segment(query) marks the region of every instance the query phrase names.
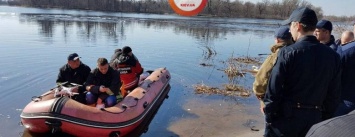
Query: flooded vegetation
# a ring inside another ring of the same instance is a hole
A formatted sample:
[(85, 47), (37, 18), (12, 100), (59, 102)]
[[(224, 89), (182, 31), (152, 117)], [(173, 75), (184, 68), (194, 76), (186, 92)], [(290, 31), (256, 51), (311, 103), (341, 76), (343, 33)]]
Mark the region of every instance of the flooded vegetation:
[(198, 84), (193, 86), (195, 90), (196, 94), (207, 94), (209, 95), (214, 94), (226, 96), (234, 96), (249, 97), (251, 93), (251, 91), (239, 85), (233, 84), (226, 84), (222, 86), (225, 88), (221, 89), (217, 87), (211, 87), (204, 84)]
[(229, 83), (227, 84), (223, 84), (221, 87), (223, 88), (209, 86), (203, 83), (194, 85), (193, 86), (196, 94), (209, 94), (207, 95), (216, 94), (226, 96), (234, 96), (249, 97), (252, 93), (251, 89), (246, 88), (245, 85), (239, 85), (239, 81), (244, 78), (245, 78), (246, 73), (250, 73), (253, 74), (253, 71), (250, 66), (253, 65), (261, 65), (261, 62), (262, 58), (260, 57), (238, 57), (234, 58), (233, 56), (223, 63), (227, 64), (227, 66), (224, 70), (220, 70), (222, 71), (226, 74), (229, 81)]

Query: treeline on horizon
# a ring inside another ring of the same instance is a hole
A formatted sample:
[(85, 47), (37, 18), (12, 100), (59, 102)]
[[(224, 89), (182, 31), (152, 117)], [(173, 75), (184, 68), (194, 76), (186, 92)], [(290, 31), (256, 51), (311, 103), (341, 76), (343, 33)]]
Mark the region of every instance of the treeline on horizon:
[[(321, 7), (317, 7), (313, 5), (307, 1), (301, 0), (283, 0), (279, 2), (274, 0), (264, 0), (261, 2), (254, 3), (247, 1), (246, 2), (239, 0), (209, 0), (205, 10), (198, 15), (203, 16), (222, 17), (245, 18), (277, 19), (284, 19), (288, 17), (295, 8), (300, 7), (308, 7), (313, 9), (317, 14), (319, 19), (325, 18), (334, 21), (349, 21), (353, 20), (355, 16), (350, 17), (344, 16), (339, 17), (337, 16), (326, 16), (324, 17), (323, 12)], [(168, 0), (15, 0), (11, 1), (7, 1), (9, 5), (26, 6), (30, 7), (51, 8), (73, 9), (117, 12), (149, 13), (162, 14), (174, 14), (173, 10), (169, 6)]]

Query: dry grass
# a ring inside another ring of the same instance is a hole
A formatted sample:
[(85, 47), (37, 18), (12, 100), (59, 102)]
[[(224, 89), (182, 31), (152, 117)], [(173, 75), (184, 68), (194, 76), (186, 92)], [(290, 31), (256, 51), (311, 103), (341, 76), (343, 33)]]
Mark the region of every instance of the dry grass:
[(240, 71), (236, 65), (237, 64), (233, 64), (229, 63), (229, 65), (224, 71), (227, 75), (229, 78), (240, 77), (244, 77), (245, 75), (245, 73)]
[(194, 89), (196, 94), (217, 94), (221, 93), (221, 89), (220, 89), (216, 87), (211, 87), (204, 84), (199, 84), (197, 85), (193, 85)]
[[(229, 80), (229, 84), (226, 84), (222, 85), (222, 88), (207, 86), (209, 85), (201, 84), (193, 85), (196, 94), (207, 94), (209, 95), (214, 94), (228, 96), (235, 96), (248, 97), (251, 95), (251, 91), (243, 86), (242, 86), (238, 84), (241, 79), (245, 77), (247, 71), (248, 72), (252, 73), (246, 69), (252, 65), (261, 65), (260, 59), (261, 61), (262, 57), (253, 57), (255, 58), (247, 57), (242, 57), (234, 58), (232, 53), (232, 56), (226, 61), (222, 61), (222, 63), (226, 64), (226, 68), (218, 69), (219, 70), (223, 71), (227, 76)], [(210, 64), (202, 63), (199, 65), (204, 66), (213, 66)], [(212, 55), (215, 53), (211, 52), (206, 52), (206, 54)], [(214, 51), (212, 50), (206, 50), (209, 51)]]
[(245, 97), (249, 97), (251, 92), (249, 92), (251, 91), (239, 85), (235, 84), (225, 84), (224, 87), (226, 91), (232, 91), (238, 95), (239, 96)]
[(234, 96), (249, 97), (251, 92), (245, 88), (241, 86), (234, 84), (226, 84), (224, 85), (224, 89), (222, 89), (215, 87), (211, 87), (203, 84), (193, 85), (196, 94), (210, 94), (208, 95), (215, 94), (227, 96)]
[(233, 56), (227, 60), (227, 67), (223, 70), (227, 75), (229, 79), (233, 79), (237, 77), (245, 77), (245, 73), (241, 71), (244, 65), (242, 63), (236, 62), (233, 58)]
[(235, 58), (231, 58), (237, 62), (242, 63), (249, 64), (260, 65), (262, 64), (261, 59), (260, 57), (239, 57)]

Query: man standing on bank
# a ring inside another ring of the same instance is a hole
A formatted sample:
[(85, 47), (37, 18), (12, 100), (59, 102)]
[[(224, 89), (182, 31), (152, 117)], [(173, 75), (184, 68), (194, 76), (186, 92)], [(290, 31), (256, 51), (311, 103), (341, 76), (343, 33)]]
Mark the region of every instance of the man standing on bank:
[(331, 22), (327, 20), (322, 20), (318, 22), (316, 26), (316, 31), (315, 29), (314, 34), (320, 42), (320, 43), (324, 44), (329, 47), (333, 49), (335, 51), (337, 51), (338, 46), (335, 42), (335, 39), (333, 35), (331, 34), (333, 27)]
[(296, 8), (288, 19), (283, 22), (284, 25), (290, 25), (290, 31), (295, 43), (289, 46), (282, 48), (279, 52), (278, 58), (272, 70), (264, 100), (265, 106), (264, 110), (266, 123), (265, 136), (268, 137), (282, 136), (289, 137), (304, 137), (312, 125), (328, 118), (332, 117), (335, 110), (339, 102), (340, 96), (340, 56), (330, 48), (320, 43), (313, 34), (318, 20), (314, 10), (307, 8)]
[(285, 46), (289, 46), (289, 45), (293, 44), (292, 39), (292, 37), (288, 27), (282, 26), (275, 31), (275, 44), (272, 45), (270, 49), (272, 53), (267, 57), (261, 66), (259, 70), (255, 76), (255, 80), (253, 84), (253, 90), (256, 96), (260, 101), (260, 107), (262, 114), (263, 112), (264, 104), (263, 99), (265, 95), (266, 90), (268, 81), (272, 68), (276, 62), (279, 49), (280, 49)]
[(69, 55), (67, 59), (68, 60), (67, 64), (66, 64), (60, 68), (58, 76), (56, 82), (58, 84), (65, 82), (78, 84), (81, 85), (76, 88), (75, 89), (74, 87), (72, 92), (77, 92), (80, 94), (75, 96), (74, 95), (73, 99), (79, 102), (84, 104), (86, 103), (85, 94), (85, 87), (83, 86), (91, 70), (90, 67), (89, 67), (80, 61), (80, 58), (78, 54), (77, 53), (73, 53)]

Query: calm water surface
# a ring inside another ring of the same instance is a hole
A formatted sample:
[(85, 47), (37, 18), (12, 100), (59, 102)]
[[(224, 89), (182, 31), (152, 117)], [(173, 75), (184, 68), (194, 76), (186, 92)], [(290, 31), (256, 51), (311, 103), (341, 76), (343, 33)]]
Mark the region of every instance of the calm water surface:
[[(13, 137), (22, 135), (24, 128), (19, 124), (21, 111), (33, 96), (39, 95), (55, 85), (55, 81), (60, 67), (65, 64), (67, 55), (76, 51), (80, 55), (83, 62), (94, 69), (97, 58), (102, 57), (110, 58), (113, 53), (114, 49), (128, 45), (132, 47), (134, 53), (139, 59), (145, 69), (150, 70), (161, 67), (166, 67), (171, 72), (172, 78), (171, 83), (170, 98), (165, 101), (150, 125), (149, 131), (142, 136), (185, 136), (182, 131), (177, 130), (176, 123), (208, 115), (208, 112), (200, 116), (189, 111), (195, 108), (200, 108), (199, 112), (207, 111), (202, 106), (211, 103), (211, 106), (218, 104), (241, 105), (248, 109), (240, 117), (254, 115), (261, 118), (257, 107), (258, 103), (254, 96), (246, 98), (237, 97), (231, 98), (218, 95), (195, 95), (192, 85), (200, 83), (217, 87), (229, 82), (226, 76), (220, 69), (227, 68), (225, 61), (232, 56), (256, 56), (261, 53), (269, 53), (269, 47), (273, 42), (273, 31), (277, 26), (278, 20), (235, 19), (194, 17), (183, 17), (172, 15), (130, 14), (69, 10), (44, 9), (0, 6), (0, 116), (0, 137)], [(248, 74), (238, 83), (250, 88), (254, 78)], [(210, 57), (206, 54), (206, 47), (213, 49), (217, 54)], [(213, 64), (209, 67), (202, 67), (200, 63)], [(220, 108), (231, 110), (228, 106)], [(236, 120), (235, 124), (243, 125)], [(245, 120), (240, 120), (245, 123)]]

